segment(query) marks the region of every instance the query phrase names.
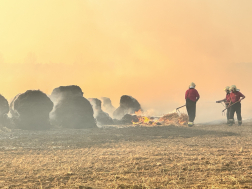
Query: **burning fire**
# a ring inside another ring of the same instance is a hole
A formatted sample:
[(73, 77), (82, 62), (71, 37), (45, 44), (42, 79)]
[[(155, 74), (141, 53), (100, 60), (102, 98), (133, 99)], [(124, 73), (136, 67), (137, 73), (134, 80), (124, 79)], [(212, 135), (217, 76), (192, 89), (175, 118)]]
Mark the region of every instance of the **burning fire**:
[(143, 114), (140, 108), (139, 110), (135, 112), (135, 115), (140, 116)]
[(151, 120), (149, 117), (141, 116), (137, 116), (138, 118), (138, 122), (133, 122), (133, 124), (137, 124), (141, 123), (148, 124), (152, 121)]
[(183, 113), (180, 115), (177, 113), (169, 113), (171, 114), (167, 114), (160, 118), (159, 121), (163, 123), (165, 125), (186, 125), (188, 121), (188, 115)]
[(141, 110), (137, 111), (139, 112), (135, 112), (135, 114), (137, 117), (138, 121), (133, 121), (132, 119), (132, 124), (135, 125), (155, 126), (162, 125), (172, 125), (181, 126), (186, 125), (188, 121), (188, 115), (183, 113), (179, 115), (178, 113), (170, 113), (165, 115), (161, 117), (151, 117), (143, 116)]

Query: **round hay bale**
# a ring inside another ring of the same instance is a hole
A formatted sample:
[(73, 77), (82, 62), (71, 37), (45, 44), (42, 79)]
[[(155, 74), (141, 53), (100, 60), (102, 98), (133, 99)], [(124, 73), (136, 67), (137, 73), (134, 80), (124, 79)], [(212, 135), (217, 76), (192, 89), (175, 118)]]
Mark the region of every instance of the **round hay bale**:
[(134, 122), (138, 122), (139, 120), (137, 116), (135, 115), (125, 114), (120, 121), (122, 125), (123, 124), (132, 124)]
[(0, 125), (5, 126), (6, 126), (6, 123), (8, 119), (8, 116), (7, 115), (9, 111), (9, 104), (7, 100), (8, 99), (4, 99), (6, 98), (0, 94)]
[(87, 99), (83, 97), (83, 93), (80, 87), (78, 86), (72, 85), (70, 86), (61, 86), (57, 88), (54, 89), (50, 97), (51, 99), (54, 103), (54, 108), (52, 112), (50, 114), (51, 123), (62, 127), (65, 128), (79, 129), (86, 128), (97, 128), (93, 114), (94, 114), (93, 109), (90, 103)]
[(61, 97), (63, 98), (70, 97), (78, 96), (83, 97), (83, 93), (84, 94), (82, 90), (79, 86), (75, 85), (71, 85), (69, 86), (61, 86), (57, 88), (53, 89), (53, 90), (50, 97), (51, 99), (55, 98), (57, 99)]
[(46, 94), (39, 90), (28, 90), (24, 93), (20, 94), (15, 97), (11, 103), (11, 110), (10, 112), (15, 124), (17, 128), (21, 129), (30, 130), (42, 130), (49, 129), (50, 127), (49, 118), (49, 114), (50, 112), (53, 108), (53, 103), (50, 99)]
[(8, 99), (4, 99), (6, 98), (0, 94), (0, 116), (7, 114), (9, 111), (9, 104), (7, 100)]
[(125, 115), (128, 114), (133, 114), (138, 111), (140, 110), (142, 111), (140, 103), (134, 98), (130, 96), (126, 95), (123, 95), (120, 100), (120, 106), (115, 110), (113, 114), (113, 118), (120, 119)]

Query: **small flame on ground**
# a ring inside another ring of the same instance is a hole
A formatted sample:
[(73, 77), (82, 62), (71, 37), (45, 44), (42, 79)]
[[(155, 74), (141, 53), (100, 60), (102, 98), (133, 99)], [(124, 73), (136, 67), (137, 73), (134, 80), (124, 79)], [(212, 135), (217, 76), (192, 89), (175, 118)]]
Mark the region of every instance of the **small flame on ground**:
[(182, 126), (187, 124), (188, 120), (188, 115), (183, 113), (182, 114), (174, 113), (170, 113), (165, 115), (161, 117), (152, 117), (142, 116), (142, 111), (140, 110), (136, 112), (135, 113), (136, 117), (137, 115), (138, 121), (136, 122), (132, 121), (132, 124), (135, 125), (155, 126), (160, 125), (171, 125)]

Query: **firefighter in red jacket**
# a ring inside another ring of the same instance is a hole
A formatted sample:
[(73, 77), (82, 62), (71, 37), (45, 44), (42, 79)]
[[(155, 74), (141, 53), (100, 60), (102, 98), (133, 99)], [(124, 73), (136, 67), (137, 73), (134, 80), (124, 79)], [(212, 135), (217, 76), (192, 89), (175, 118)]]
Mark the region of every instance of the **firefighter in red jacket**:
[(234, 113), (236, 112), (238, 122), (238, 126), (240, 126), (242, 124), (241, 109), (241, 105), (240, 101), (244, 99), (245, 97), (236, 87), (235, 85), (232, 85), (230, 88), (231, 93), (230, 94), (231, 105), (230, 106), (230, 111), (229, 124), (231, 127), (234, 123)]
[(230, 88), (229, 86), (225, 87), (224, 91), (226, 92), (226, 98), (225, 98), (221, 100), (215, 102), (218, 103), (224, 102), (226, 106), (227, 110), (227, 125), (229, 123), (230, 109), (232, 108), (228, 108), (231, 102), (230, 95)]
[(188, 126), (191, 127), (194, 125), (194, 121), (196, 113), (196, 103), (199, 99), (200, 97), (198, 92), (195, 88), (196, 84), (192, 82), (189, 87), (190, 88), (186, 91), (185, 95), (186, 103), (186, 108), (188, 113), (189, 119)]

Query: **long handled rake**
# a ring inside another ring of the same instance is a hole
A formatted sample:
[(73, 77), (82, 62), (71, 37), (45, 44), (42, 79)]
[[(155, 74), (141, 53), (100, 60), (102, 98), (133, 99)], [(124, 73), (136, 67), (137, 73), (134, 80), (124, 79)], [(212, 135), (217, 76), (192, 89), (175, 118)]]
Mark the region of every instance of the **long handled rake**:
[(179, 109), (186, 106), (187, 105), (182, 105), (184, 106), (181, 106), (177, 108), (176, 107), (176, 112), (180, 114), (180, 113)]
[(235, 104), (241, 101), (242, 100), (244, 99), (241, 99), (241, 100), (234, 103), (230, 105), (226, 108), (223, 110), (221, 111), (223, 112), (234, 105)]
[[(222, 116), (225, 116), (225, 111), (222, 111)], [(226, 107), (224, 103), (222, 101), (221, 104), (224, 106), (222, 107)]]

